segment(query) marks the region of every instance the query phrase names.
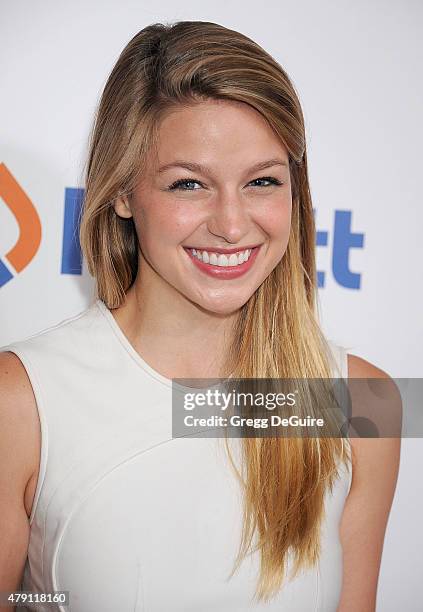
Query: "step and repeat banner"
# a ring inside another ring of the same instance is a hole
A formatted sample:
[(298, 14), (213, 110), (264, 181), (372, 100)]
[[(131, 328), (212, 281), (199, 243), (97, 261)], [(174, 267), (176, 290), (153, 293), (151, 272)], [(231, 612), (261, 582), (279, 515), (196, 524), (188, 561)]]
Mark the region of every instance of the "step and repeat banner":
[[(104, 84), (121, 50), (135, 33), (150, 23), (184, 20), (213, 21), (245, 33), (271, 53), (289, 73), (299, 95), (306, 120), (311, 188), (317, 229), (316, 246), (319, 284), (319, 308), (323, 329), (332, 340), (388, 372), (392, 377), (417, 378), (423, 377), (423, 207), (421, 194), (422, 92), (422, 4), (413, 0), (377, 2), (286, 1), (197, 3), (191, 0), (133, 1), (42, 1), (35, 3), (3, 0), (0, 5), (1, 67), (0, 138), (0, 346), (35, 333), (83, 310), (93, 301), (93, 284), (81, 257), (75, 220), (83, 197), (83, 176), (90, 125)], [(419, 519), (423, 508), (422, 440), (403, 439), (400, 474), (386, 537), (379, 583), (378, 611), (415, 610), (423, 545)], [(406, 566), (407, 570), (399, 580), (398, 572)]]

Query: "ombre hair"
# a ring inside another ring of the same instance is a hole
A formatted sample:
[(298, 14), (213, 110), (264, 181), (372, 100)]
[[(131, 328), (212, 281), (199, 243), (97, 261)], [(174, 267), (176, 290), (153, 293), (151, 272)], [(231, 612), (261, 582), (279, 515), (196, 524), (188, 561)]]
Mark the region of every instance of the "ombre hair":
[[(133, 218), (124, 219), (116, 214), (112, 203), (123, 193), (131, 195), (157, 145), (158, 129), (166, 113), (181, 105), (194, 105), (208, 99), (239, 101), (248, 104), (264, 117), (288, 152), (292, 194), (291, 230), (286, 252), (278, 264), (240, 310), (226, 364), (226, 371), (239, 378), (300, 378), (331, 379), (334, 375), (335, 360), (318, 322), (315, 258), (315, 227), (308, 176), (304, 120), (298, 96), (285, 70), (263, 48), (243, 34), (212, 22), (183, 21), (172, 24), (153, 23), (137, 33), (122, 51), (104, 87), (91, 133), (85, 180), (85, 196), (80, 225), (80, 243), (90, 273), (95, 278), (97, 295), (111, 310), (121, 305), (138, 272), (138, 241)], [(287, 574), (289, 555), (294, 555), (293, 578), (302, 567), (314, 567), (320, 556), (320, 537), (326, 492), (332, 488), (342, 462), (349, 468), (351, 459), (349, 439), (334, 437), (295, 437), (246, 438), (242, 440), (242, 465), (237, 475), (242, 486), (244, 505), (242, 536), (233, 574), (249, 552), (260, 551), (260, 568), (255, 595), (258, 600), (268, 600), (279, 591)]]

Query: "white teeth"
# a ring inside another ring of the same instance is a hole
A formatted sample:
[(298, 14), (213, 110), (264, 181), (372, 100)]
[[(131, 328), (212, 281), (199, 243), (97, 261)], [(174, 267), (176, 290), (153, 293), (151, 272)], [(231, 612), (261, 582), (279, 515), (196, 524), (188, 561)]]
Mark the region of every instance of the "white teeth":
[(247, 261), (251, 254), (251, 249), (230, 254), (229, 256), (222, 254), (204, 251), (198, 251), (195, 249), (191, 249), (191, 253), (199, 260), (205, 263), (221, 267), (234, 266), (239, 265)]

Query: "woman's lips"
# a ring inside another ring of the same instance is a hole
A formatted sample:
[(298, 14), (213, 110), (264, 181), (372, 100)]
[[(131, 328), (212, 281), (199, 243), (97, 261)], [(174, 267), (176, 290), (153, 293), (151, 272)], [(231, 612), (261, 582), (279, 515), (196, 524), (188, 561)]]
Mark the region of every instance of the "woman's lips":
[(203, 262), (193, 255), (190, 249), (183, 247), (193, 263), (199, 270), (215, 278), (227, 280), (237, 278), (246, 273), (252, 267), (260, 249), (261, 245), (253, 248), (249, 258), (246, 262), (233, 266), (219, 266)]

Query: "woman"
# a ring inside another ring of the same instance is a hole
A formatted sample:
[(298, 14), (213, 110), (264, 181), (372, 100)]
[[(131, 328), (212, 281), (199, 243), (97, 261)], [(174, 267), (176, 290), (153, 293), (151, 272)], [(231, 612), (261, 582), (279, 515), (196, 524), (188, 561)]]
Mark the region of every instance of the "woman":
[[(23, 341), (3, 347), (1, 417), (1, 539), (5, 544), (0, 559), (1, 590), (69, 591), (71, 612), (118, 610), (227, 611), (262, 610), (364, 612), (374, 610), (383, 539), (394, 492), (399, 460), (399, 443), (397, 439), (365, 440), (338, 437), (246, 438), (225, 455), (217, 439), (171, 437), (171, 378), (272, 378), (389, 377), (384, 371), (324, 339), (316, 317), (315, 231), (308, 179), (304, 123), (300, 103), (286, 72), (260, 46), (238, 32), (210, 22), (180, 22), (173, 25), (152, 24), (138, 33), (123, 50), (104, 88), (92, 134), (86, 176), (86, 191), (80, 233), (86, 263), (96, 282), (97, 300), (89, 309)], [(53, 609), (40, 603), (31, 609)]]

